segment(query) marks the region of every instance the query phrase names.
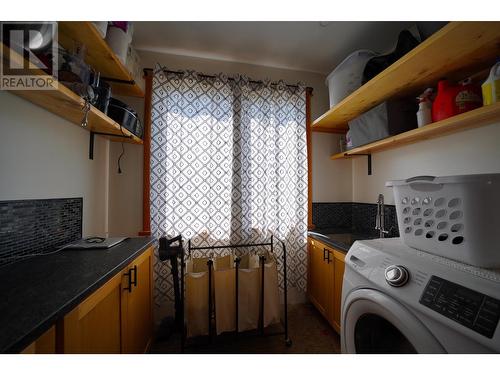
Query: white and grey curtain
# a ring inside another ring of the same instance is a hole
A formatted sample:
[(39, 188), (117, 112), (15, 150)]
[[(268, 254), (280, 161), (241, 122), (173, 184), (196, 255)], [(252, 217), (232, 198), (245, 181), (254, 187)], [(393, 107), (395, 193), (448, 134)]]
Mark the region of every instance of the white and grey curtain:
[[(191, 239), (194, 246), (257, 242), (269, 239), (273, 235), (284, 240), (287, 246), (289, 283), (305, 291), (307, 276), (306, 236), (307, 232), (307, 169), (305, 88), (301, 85), (290, 87), (281, 82), (276, 84), (251, 82), (246, 76), (228, 77), (224, 75), (209, 77), (189, 71), (180, 74), (170, 73), (157, 66), (153, 79), (151, 159), (151, 226), (154, 237), (182, 235), (185, 240)], [(155, 272), (155, 301), (157, 305), (174, 298), (169, 264), (157, 262)], [(282, 248), (275, 246), (279, 256)]]

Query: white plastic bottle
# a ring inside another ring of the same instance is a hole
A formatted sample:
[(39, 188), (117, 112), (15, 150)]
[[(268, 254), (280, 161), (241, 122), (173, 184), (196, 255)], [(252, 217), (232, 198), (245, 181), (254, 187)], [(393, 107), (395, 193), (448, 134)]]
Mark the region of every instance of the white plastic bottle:
[(418, 97), (419, 103), (419, 109), (417, 113), (417, 120), (418, 128), (428, 124), (432, 122), (432, 103), (431, 101), (432, 89), (426, 89), (423, 94)]
[(482, 85), (483, 105), (489, 105), (500, 101), (500, 60), (491, 68), (488, 78)]

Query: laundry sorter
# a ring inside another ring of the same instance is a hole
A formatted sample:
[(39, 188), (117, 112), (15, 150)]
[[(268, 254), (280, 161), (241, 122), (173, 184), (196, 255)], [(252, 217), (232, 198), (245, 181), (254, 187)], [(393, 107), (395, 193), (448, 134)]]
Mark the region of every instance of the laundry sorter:
[[(187, 254), (183, 251), (176, 254), (180, 259), (180, 278), (179, 293), (176, 293), (176, 310), (180, 310), (182, 325), (182, 339), (181, 343), (183, 352), (188, 339), (202, 336), (206, 336), (211, 343), (216, 335), (230, 332), (236, 336), (242, 332), (252, 331), (263, 336), (280, 334), (284, 335), (286, 346), (293, 344), (288, 335), (287, 287), (287, 260), (286, 247), (284, 242), (272, 236), (267, 242), (210, 246), (193, 246), (191, 240), (188, 241)], [(284, 330), (266, 334), (265, 328), (278, 323), (282, 324)], [(283, 309), (281, 305), (278, 264), (282, 260), (282, 283)], [(279, 257), (275, 252), (276, 244), (282, 251)], [(206, 256), (194, 257), (195, 252)], [(181, 239), (177, 249), (183, 248)], [(215, 252), (223, 254), (215, 256)]]

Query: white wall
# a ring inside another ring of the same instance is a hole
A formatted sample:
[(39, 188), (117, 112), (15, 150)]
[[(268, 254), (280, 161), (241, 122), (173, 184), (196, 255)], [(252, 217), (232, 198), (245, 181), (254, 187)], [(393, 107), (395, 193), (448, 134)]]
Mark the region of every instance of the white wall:
[(352, 175), (351, 160), (347, 159), (334, 161), (330, 159), (330, 155), (340, 152), (339, 142), (341, 137), (338, 134), (313, 132), (312, 138), (313, 142), (312, 153), (312, 174), (313, 202), (348, 202), (352, 201)]
[[(143, 146), (134, 144), (123, 143), (124, 153), (120, 163), (122, 173), (118, 174), (118, 159), (122, 151), (122, 143), (116, 142), (110, 142), (109, 163), (109, 236), (137, 236), (142, 229), (143, 164)], [(137, 111), (139, 118), (143, 119), (143, 110), (144, 100), (140, 98), (124, 97), (116, 97), (131, 106)]]
[(23, 99), (5, 91), (0, 91), (0, 200), (83, 197), (83, 235), (104, 235), (107, 231), (108, 151), (108, 141), (101, 137), (96, 137), (93, 161), (88, 159), (89, 132)]
[(383, 193), (387, 204), (394, 204), (392, 189), (385, 187), (385, 182), (394, 179), (404, 179), (419, 175), (434, 175), (438, 176), (464, 174), (487, 173), (500, 173), (500, 122), (490, 125), (453, 134), (373, 154), (372, 159), (373, 174), (368, 177), (366, 157), (354, 158), (352, 171), (353, 201), (375, 203), (379, 193)]

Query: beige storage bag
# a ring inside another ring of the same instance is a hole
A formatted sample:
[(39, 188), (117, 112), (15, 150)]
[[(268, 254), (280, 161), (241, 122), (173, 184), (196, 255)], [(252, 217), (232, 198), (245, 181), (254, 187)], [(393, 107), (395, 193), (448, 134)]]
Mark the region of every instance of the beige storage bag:
[(209, 275), (207, 262), (209, 258), (195, 258), (187, 260), (186, 267), (186, 275), (185, 279), (186, 285), (186, 294), (185, 298), (186, 312), (187, 337), (193, 337), (203, 335), (208, 335), (208, 311), (209, 307), (208, 300), (208, 289)]
[[(267, 252), (264, 267), (264, 327), (281, 322), (280, 321), (280, 302), (279, 298), (278, 275), (277, 263), (274, 254)], [(260, 287), (259, 292), (260, 294)]]
[(214, 261), (214, 278), (215, 300), (216, 333), (219, 334), (230, 331), (235, 331), (235, 324), (236, 320), (235, 315), (236, 300), (235, 296), (236, 290), (234, 261), (234, 257), (231, 255), (225, 255), (227, 256), (216, 257)]
[(238, 319), (238, 328), (240, 332), (250, 330), (257, 329), (259, 322), (260, 290), (260, 279), (261, 275), (259, 265), (259, 259), (258, 255), (252, 254), (245, 254), (241, 259), (239, 268), (238, 303), (239, 316)]

